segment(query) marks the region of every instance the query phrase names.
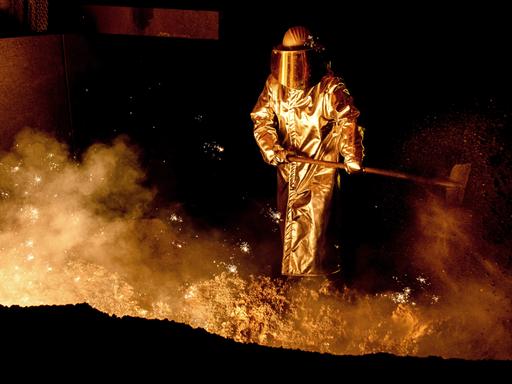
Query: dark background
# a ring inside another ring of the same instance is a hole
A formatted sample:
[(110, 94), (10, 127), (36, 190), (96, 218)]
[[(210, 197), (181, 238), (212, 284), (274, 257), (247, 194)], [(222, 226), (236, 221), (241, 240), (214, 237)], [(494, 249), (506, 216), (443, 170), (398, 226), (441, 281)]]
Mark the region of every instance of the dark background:
[[(185, 212), (206, 226), (224, 229), (252, 241), (257, 252), (260, 241), (267, 240), (279, 247), (279, 240), (269, 221), (260, 213), (269, 205), (274, 207), (275, 175), (273, 168), (263, 163), (252, 135), (252, 125), (249, 115), (268, 74), (270, 49), (279, 42), (288, 27), (299, 24), (306, 25), (325, 43), (333, 58), (335, 68), (344, 79), (361, 113), (359, 123), (365, 127), (366, 166), (403, 170), (421, 174), (428, 172), (429, 158), (424, 159), (423, 167), (412, 168), (405, 165), (403, 146), (426, 121), (461, 112), (482, 114), (505, 121), (504, 129), (509, 133), (510, 95), (509, 28), (504, 10), (489, 3), (474, 5), (447, 5), (428, 2), (411, 5), (334, 2), (287, 6), (261, 3), (238, 6), (214, 2), (151, 1), (147, 2), (108, 1), (89, 1), (75, 2), (50, 0), (48, 29), (44, 35), (64, 34), (60, 43), (65, 69), (66, 104), (62, 108), (69, 111), (69, 119), (58, 132), (77, 156), (94, 141), (108, 141), (120, 134), (127, 134), (141, 149), (141, 161), (148, 174), (147, 185), (156, 185), (159, 190), (155, 205), (180, 201)], [(392, 274), (403, 260), (402, 251), (395, 240), (410, 225), (412, 212), (408, 198), (423, 189), (409, 183), (371, 176), (343, 177), (342, 220), (340, 239), (343, 245), (345, 270), (349, 279), (368, 269)], [(79, 4), (99, 4), (215, 10), (220, 12), (220, 40), (195, 40), (97, 34), (80, 12)], [(29, 31), (4, 23), (4, 37), (31, 35)], [(216, 143), (226, 149), (221, 154), (212, 149)], [(453, 163), (446, 165), (443, 176), (447, 176)], [(442, 194), (442, 190), (429, 188), (429, 192)]]
[[(53, 132), (68, 144), (77, 159), (92, 142), (109, 141), (123, 132), (141, 149), (141, 161), (148, 174), (147, 183), (160, 189), (154, 206), (180, 202), (184, 211), (204, 226), (223, 229), (234, 239), (249, 240), (257, 258), (272, 244), (278, 268), (279, 240), (275, 227), (261, 212), (275, 204), (275, 172), (263, 163), (253, 138), (249, 115), (266, 78), (271, 47), (279, 42), (288, 26), (305, 23), (325, 41), (361, 112), (360, 123), (366, 127), (366, 166), (405, 170), (413, 173), (446, 176), (453, 163), (429, 169), (439, 152), (422, 151), (419, 162), (408, 161), (404, 145), (424, 127), (455, 114), (481, 116), (481, 121), (498, 121), (499, 135), (489, 134), (490, 140), (502, 140), (502, 156), (471, 158), (471, 150), (454, 159), (473, 162), (473, 169), (480, 169), (478, 162), (506, 170), (504, 180), (510, 180), (511, 65), (509, 13), (487, 1), (476, 5), (417, 2), (407, 5), (336, 2), (295, 5), (280, 9), (273, 3), (246, 3), (239, 7), (215, 1), (87, 1), (49, 0), (48, 31), (35, 33), (23, 23), (0, 13), (0, 148), (7, 148), (15, 132), (26, 125)], [(85, 305), (60, 307), (0, 308), (3, 344), (14, 361), (23, 361), (25, 374), (27, 362), (39, 364), (53, 376), (67, 367), (79, 372), (95, 372), (94, 367), (110, 368), (114, 374), (141, 372), (145, 377), (159, 368), (167, 375), (181, 369), (188, 374), (197, 372), (197, 362), (210, 377), (216, 368), (225, 380), (227, 369), (242, 364), (268, 378), (268, 364), (276, 364), (277, 372), (302, 360), (316, 377), (330, 368), (335, 375), (353, 368), (357, 375), (388, 372), (395, 378), (405, 370), (430, 374), (452, 368), (458, 375), (484, 373), (488, 379), (500, 367), (509, 370), (509, 362), (445, 360), (438, 358), (419, 359), (378, 354), (359, 357), (338, 357), (239, 344), (167, 321), (109, 317)], [(361, 277), (374, 277), (366, 289), (377, 290), (388, 287), (391, 276), (407, 269), (407, 255), (398, 240), (410, 234), (414, 200), (428, 193), (443, 195), (441, 190), (369, 175), (343, 178), (341, 230), (345, 276), (354, 286)], [(92, 3), (212, 10), (220, 11), (220, 39), (207, 41), (134, 36), (99, 35), (82, 19), (78, 5)], [(512, 209), (506, 204), (492, 214), (506, 226), (500, 227), (505, 238), (509, 238)], [(475, 201), (468, 194), (462, 209), (473, 210)], [(223, 145), (225, 152), (217, 152), (207, 143)], [(437, 139), (426, 135), (426, 149)], [(499, 201), (506, 202), (510, 195), (502, 194)], [(493, 125), (485, 123), (482, 131)]]

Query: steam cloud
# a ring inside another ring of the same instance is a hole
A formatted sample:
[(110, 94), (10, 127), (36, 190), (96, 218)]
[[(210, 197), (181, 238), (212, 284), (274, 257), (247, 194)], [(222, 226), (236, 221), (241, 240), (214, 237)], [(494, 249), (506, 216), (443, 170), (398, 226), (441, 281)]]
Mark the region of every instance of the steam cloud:
[(152, 208), (154, 190), (144, 186), (144, 173), (139, 166), (137, 151), (125, 138), (119, 138), (111, 145), (97, 144), (88, 149), (81, 160), (71, 159), (65, 145), (42, 133), (26, 130), (19, 134), (11, 151), (0, 156), (0, 304), (30, 305), (86, 302), (110, 314), (175, 319), (239, 341), (344, 354), (384, 352), (406, 355), (512, 359), (511, 304), (512, 280), (492, 258), (486, 258), (487, 244), (474, 241), (471, 215), (467, 212), (447, 207), (434, 196), (417, 207), (418, 219), (410, 257), (418, 273), (416, 287), (403, 287), (402, 291), (371, 294), (351, 290), (331, 291), (326, 281), (303, 280), (296, 283), (262, 276), (250, 255), (253, 250), (246, 241), (228, 241), (220, 231), (197, 230), (178, 206)]

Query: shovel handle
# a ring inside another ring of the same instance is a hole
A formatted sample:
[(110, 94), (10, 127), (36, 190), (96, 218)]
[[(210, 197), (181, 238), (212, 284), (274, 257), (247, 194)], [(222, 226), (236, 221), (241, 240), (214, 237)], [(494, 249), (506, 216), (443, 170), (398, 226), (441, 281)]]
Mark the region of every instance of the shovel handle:
[[(451, 188), (460, 188), (461, 184), (448, 179), (440, 178), (429, 178), (413, 175), (407, 173), (395, 171), (376, 168), (365, 167), (361, 170), (365, 173), (374, 174), (389, 177), (409, 180), (423, 184), (436, 185)], [(326, 161), (291, 155), (286, 158), (290, 161), (294, 161), (304, 163), (314, 164), (332, 168), (346, 169), (347, 168), (346, 164), (337, 162)]]
[(347, 166), (343, 163), (326, 161), (313, 159), (305, 157), (295, 156), (296, 155), (291, 155), (286, 157), (290, 161), (312, 164), (321, 165), (326, 167), (344, 169), (345, 169), (345, 171)]

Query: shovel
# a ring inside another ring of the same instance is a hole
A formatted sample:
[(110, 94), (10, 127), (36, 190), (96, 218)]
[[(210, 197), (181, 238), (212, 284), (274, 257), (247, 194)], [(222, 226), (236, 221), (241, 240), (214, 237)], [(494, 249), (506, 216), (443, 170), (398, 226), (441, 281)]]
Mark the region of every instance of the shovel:
[[(417, 183), (431, 185), (441, 186), (446, 188), (446, 199), (448, 203), (456, 205), (461, 205), (463, 201), (465, 191), (471, 169), (471, 164), (467, 163), (463, 164), (457, 164), (453, 166), (449, 178), (429, 178), (396, 171), (366, 167), (362, 169), (362, 173), (374, 174), (389, 177), (410, 180)], [(346, 165), (342, 163), (326, 161), (291, 155), (287, 157), (288, 160), (293, 161), (318, 165), (333, 168), (346, 169)]]

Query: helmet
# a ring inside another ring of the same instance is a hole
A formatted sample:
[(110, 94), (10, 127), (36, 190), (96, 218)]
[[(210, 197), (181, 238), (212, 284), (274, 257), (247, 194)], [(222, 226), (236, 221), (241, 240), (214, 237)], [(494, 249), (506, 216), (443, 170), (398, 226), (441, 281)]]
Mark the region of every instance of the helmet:
[(323, 63), (321, 56), (324, 49), (321, 45), (316, 42), (308, 29), (302, 26), (296, 26), (287, 30), (283, 38), (282, 43), (272, 50), (271, 63), (271, 72), (280, 84), (290, 88), (301, 89), (305, 89), (319, 81), (321, 76), (325, 73), (326, 67)]

